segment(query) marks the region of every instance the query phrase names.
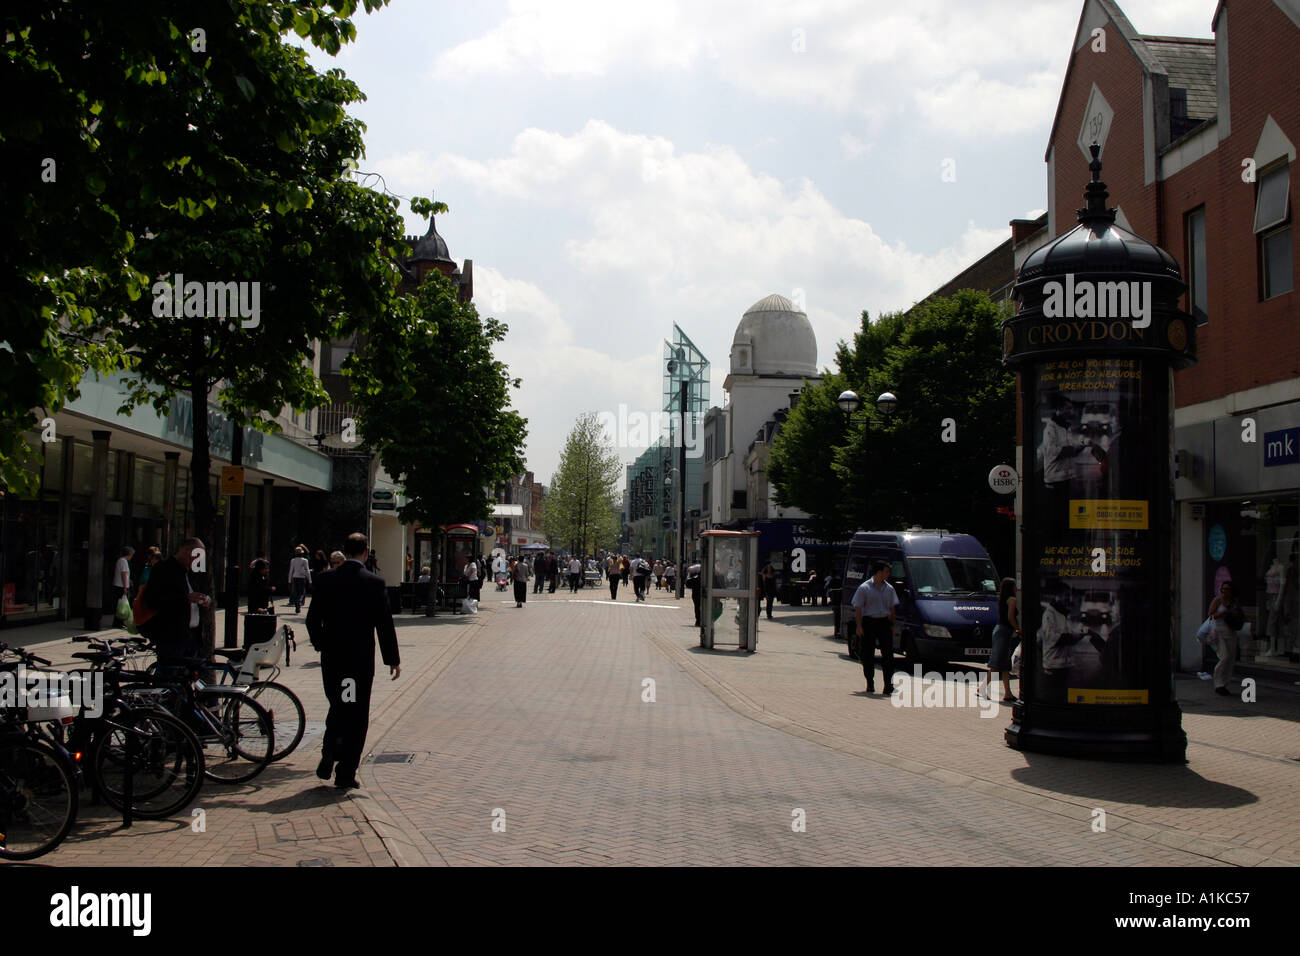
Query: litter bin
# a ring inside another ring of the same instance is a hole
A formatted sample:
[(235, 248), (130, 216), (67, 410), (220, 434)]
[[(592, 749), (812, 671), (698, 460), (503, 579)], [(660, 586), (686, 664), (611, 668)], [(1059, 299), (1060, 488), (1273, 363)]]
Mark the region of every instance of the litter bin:
[(270, 640), (274, 637), (276, 629), (277, 615), (273, 613), (259, 613), (249, 612), (245, 614), (244, 639), (243, 646), (246, 650), (251, 645), (265, 642)]

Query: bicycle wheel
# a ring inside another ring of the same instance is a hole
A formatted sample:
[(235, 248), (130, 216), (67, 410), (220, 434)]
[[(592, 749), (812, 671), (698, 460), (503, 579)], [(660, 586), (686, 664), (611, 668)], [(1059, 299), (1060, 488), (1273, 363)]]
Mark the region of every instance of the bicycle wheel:
[(274, 724), (270, 715), (262, 706), (242, 692), (215, 688), (209, 688), (195, 692), (195, 700), (202, 709), (205, 723), (209, 724), (207, 732), (200, 734), (205, 756), (205, 772), (209, 779), (225, 783), (243, 783), (254, 778), (269, 766), (274, 750)]
[(133, 815), (147, 819), (162, 819), (180, 812), (196, 798), (204, 782), (204, 752), (195, 734), (178, 719), (165, 711), (142, 709), (117, 713), (94, 744), (90, 762), (91, 772), (106, 803), (120, 811), (126, 804), (126, 775), (130, 772), (132, 789), (131, 810)]
[(267, 710), (272, 719), (274, 727), (274, 748), (271, 759), (274, 762), (282, 759), (294, 751), (303, 738), (305, 731), (305, 711), (299, 698), (287, 686), (271, 681), (260, 681), (249, 684), (248, 695)]
[(77, 815), (79, 796), (74, 772), (54, 748), (44, 742), (27, 739), (0, 743), (0, 859), (30, 860), (48, 853), (57, 847), (67, 835)]

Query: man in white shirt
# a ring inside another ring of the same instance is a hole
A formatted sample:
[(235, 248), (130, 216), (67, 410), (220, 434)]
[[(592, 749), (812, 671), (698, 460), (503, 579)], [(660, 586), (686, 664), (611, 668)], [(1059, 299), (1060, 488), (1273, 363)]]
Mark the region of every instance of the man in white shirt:
[(467, 583), (467, 594), (468, 598), (478, 601), (480, 598), (480, 590), (481, 584), (478, 565), (476, 560), (470, 559), (466, 564), (463, 572)]
[(576, 593), (581, 582), (582, 570), (582, 562), (575, 556), (568, 562), (568, 574), (571, 592)]
[(858, 650), (867, 684), (866, 694), (874, 694), (874, 666), (875, 648), (879, 646), (882, 658), (883, 685), (882, 693), (889, 697), (893, 692), (893, 628), (899, 599), (895, 590), (887, 579), (890, 563), (878, 559), (872, 566), (872, 574), (855, 591), (852, 603), (854, 609)]
[(302, 605), (305, 600), (307, 588), (310, 581), (310, 569), (305, 548), (300, 546), (295, 550), (295, 555), (290, 564), (289, 575), (291, 590), (291, 601), (294, 605), (296, 613), (300, 613)]
[[(114, 602), (115, 606), (124, 595), (129, 603), (131, 600), (131, 583), (130, 560), (134, 553), (134, 549), (129, 546), (123, 546), (120, 551), (113, 574)], [(125, 622), (119, 618), (116, 622), (116, 626), (121, 629), (127, 628)]]

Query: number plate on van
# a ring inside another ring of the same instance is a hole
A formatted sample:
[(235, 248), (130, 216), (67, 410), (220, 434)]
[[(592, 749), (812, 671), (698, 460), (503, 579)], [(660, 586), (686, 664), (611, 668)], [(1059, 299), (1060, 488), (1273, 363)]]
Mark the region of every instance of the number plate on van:
[(990, 648), (974, 648), (968, 647), (964, 649), (964, 653), (970, 657), (988, 657), (990, 653)]

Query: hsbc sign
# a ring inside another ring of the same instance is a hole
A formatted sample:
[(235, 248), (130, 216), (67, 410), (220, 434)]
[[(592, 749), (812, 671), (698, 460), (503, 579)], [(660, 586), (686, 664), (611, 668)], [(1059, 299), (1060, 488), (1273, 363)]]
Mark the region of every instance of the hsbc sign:
[(991, 488), (1000, 494), (1014, 494), (1019, 483), (1019, 476), (1015, 469), (1011, 466), (1003, 464), (994, 467), (989, 473), (988, 481)]

